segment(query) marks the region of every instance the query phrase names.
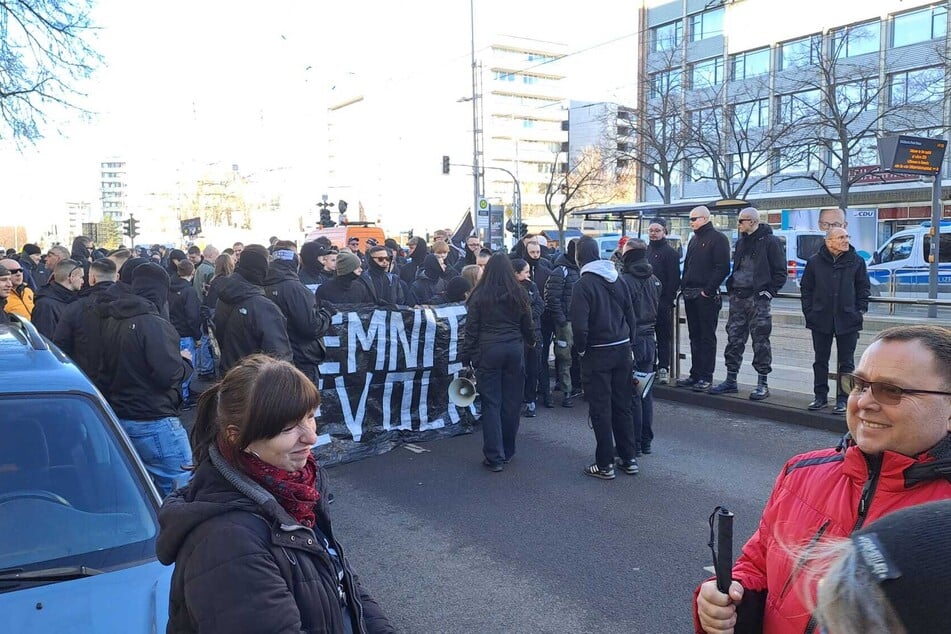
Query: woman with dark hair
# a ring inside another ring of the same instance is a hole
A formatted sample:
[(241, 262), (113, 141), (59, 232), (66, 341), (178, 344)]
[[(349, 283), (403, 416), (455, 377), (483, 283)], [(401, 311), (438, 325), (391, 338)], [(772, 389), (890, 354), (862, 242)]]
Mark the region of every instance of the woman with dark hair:
[(534, 348), (536, 341), (529, 296), (516, 279), (509, 256), (497, 252), (488, 261), (481, 279), (468, 298), (465, 336), (460, 353), (460, 360), (475, 367), (479, 393), (482, 401), (482, 417), (484, 465), (495, 473), (503, 470), (503, 463), (510, 461), (515, 452), (515, 440), (519, 424), (520, 406), (524, 391), (524, 346)]
[(159, 515), (161, 528), (156, 547), (159, 560), (168, 565), (175, 563), (169, 599), (169, 632), (395, 632), (379, 605), (361, 588), (331, 528), (326, 495), (326, 479), (310, 451), (317, 440), (315, 414), (320, 395), (313, 383), (291, 364), (261, 354), (243, 358), (222, 380), (201, 394), (191, 439), (195, 473), (189, 485), (166, 498)]
[[(535, 282), (530, 279), (531, 271), (530, 265), (525, 259), (516, 258), (511, 261), (518, 282), (528, 293), (536, 342), (541, 341), (541, 316), (544, 310), (544, 301)], [(525, 404), (524, 413), (525, 417), (536, 417), (537, 413), (536, 399), (538, 392), (539, 347), (537, 345), (533, 348), (525, 347), (525, 360), (524, 400)]]

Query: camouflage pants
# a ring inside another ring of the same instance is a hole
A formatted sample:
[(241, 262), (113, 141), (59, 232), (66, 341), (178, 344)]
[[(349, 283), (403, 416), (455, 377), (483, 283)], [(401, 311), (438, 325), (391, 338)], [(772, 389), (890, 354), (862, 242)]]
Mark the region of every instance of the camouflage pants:
[(757, 373), (764, 375), (770, 373), (772, 358), (769, 338), (772, 327), (769, 298), (756, 296), (740, 298), (735, 294), (730, 294), (729, 316), (726, 327), (727, 341), (724, 353), (725, 364), (728, 372), (738, 373), (741, 364), (747, 339), (752, 337), (753, 357), (753, 366)]

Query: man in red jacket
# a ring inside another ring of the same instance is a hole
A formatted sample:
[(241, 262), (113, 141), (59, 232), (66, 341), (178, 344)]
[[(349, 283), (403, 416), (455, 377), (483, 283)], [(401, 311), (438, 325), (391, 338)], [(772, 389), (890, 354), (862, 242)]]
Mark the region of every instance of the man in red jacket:
[(844, 391), (849, 394), (846, 414), (849, 434), (840, 448), (816, 451), (796, 456), (786, 463), (766, 504), (759, 527), (746, 544), (733, 569), (733, 581), (728, 594), (718, 592), (715, 580), (705, 581), (697, 591), (694, 616), (695, 632), (713, 634), (760, 632), (775, 634), (814, 632), (818, 629), (809, 606), (814, 605), (816, 574), (802, 564), (816, 548), (831, 539), (845, 537), (870, 522), (899, 509), (934, 500), (951, 499), (951, 329), (930, 325), (897, 326), (881, 332), (867, 349), (854, 373), (843, 377)]

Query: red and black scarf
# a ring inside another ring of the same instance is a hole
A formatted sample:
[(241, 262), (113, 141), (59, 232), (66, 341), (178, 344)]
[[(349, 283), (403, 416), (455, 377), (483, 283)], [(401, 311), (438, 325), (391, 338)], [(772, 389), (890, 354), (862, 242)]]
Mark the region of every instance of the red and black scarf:
[(315, 508), (320, 496), (316, 488), (318, 465), (313, 455), (309, 453), (306, 465), (300, 471), (290, 472), (268, 464), (252, 453), (244, 451), (236, 451), (226, 442), (219, 442), (219, 449), (224, 457), (273, 495), (281, 506), (302, 525), (313, 528), (315, 524)]

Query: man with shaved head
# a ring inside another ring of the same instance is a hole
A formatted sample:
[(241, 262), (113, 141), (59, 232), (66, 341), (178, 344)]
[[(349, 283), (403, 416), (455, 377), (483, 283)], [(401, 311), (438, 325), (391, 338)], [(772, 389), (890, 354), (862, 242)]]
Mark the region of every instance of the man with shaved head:
[(31, 319), (34, 303), (34, 293), (25, 282), (23, 267), (19, 261), (11, 259), (3, 259), (0, 263), (10, 274), (11, 289), (7, 298), (7, 302), (4, 310), (8, 313), (18, 315), (27, 319)]
[(698, 206), (689, 211), (689, 221), (694, 234), (687, 246), (682, 283), (685, 312), (687, 320), (691, 353), (691, 367), (689, 376), (679, 379), (675, 385), (679, 387), (689, 387), (698, 392), (706, 392), (711, 386), (717, 351), (716, 331), (722, 300), (718, 290), (729, 272), (730, 250), (729, 239), (712, 225), (709, 209), (704, 206)]
[[(801, 302), (807, 328), (811, 331), (814, 350), (814, 399), (808, 406), (808, 410), (820, 410), (828, 405), (828, 366), (833, 338), (837, 348), (837, 372), (839, 376), (854, 371), (854, 352), (863, 323), (863, 316), (868, 308), (870, 285), (865, 262), (850, 244), (847, 229), (835, 226), (827, 232), (824, 245), (807, 262), (801, 282)], [(833, 414), (846, 414), (848, 395), (837, 380), (837, 396)]]
[(84, 268), (82, 263), (67, 258), (58, 262), (53, 270), (50, 283), (37, 291), (32, 320), (38, 331), (45, 336), (52, 339), (57, 325), (66, 307), (78, 298), (78, 291), (82, 288), (84, 281)]
[(760, 224), (758, 211), (752, 206), (739, 211), (737, 224), (738, 238), (734, 251), (732, 272), (726, 282), (729, 298), (729, 315), (726, 329), (728, 340), (724, 353), (727, 372), (726, 380), (709, 390), (712, 395), (738, 392), (737, 379), (747, 339), (752, 338), (754, 368), (758, 374), (757, 386), (748, 397), (752, 400), (763, 400), (769, 396), (767, 378), (771, 370), (771, 349), (770, 345), (771, 323), (770, 301), (786, 283), (787, 271), (782, 245), (767, 224)]

